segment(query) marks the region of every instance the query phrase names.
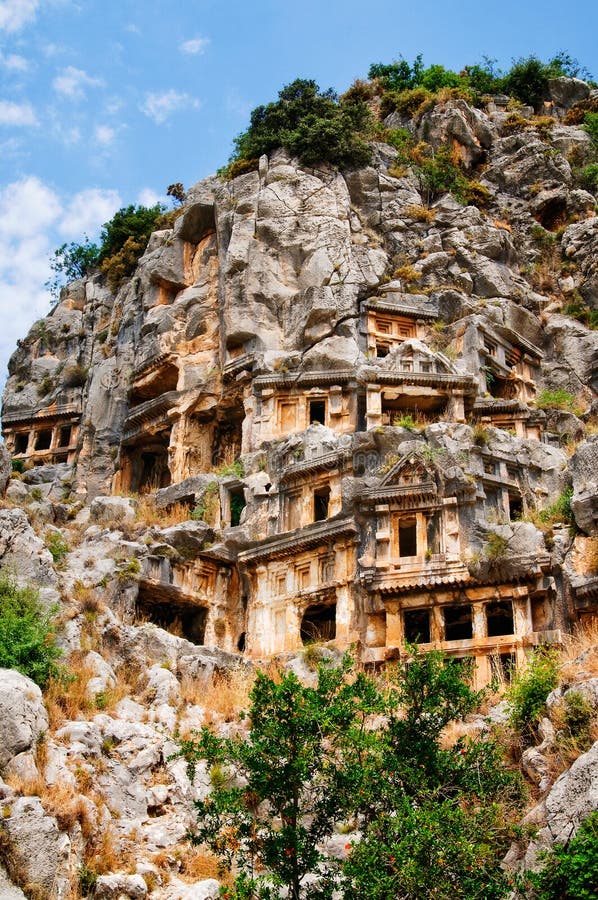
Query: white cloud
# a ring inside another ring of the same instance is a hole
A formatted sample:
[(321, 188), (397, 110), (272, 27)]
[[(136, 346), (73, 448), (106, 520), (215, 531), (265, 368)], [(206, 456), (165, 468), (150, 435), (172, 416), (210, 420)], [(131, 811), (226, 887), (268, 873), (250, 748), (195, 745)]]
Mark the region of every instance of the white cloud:
[(57, 220), (62, 210), (60, 201), (56, 193), (35, 176), (29, 176), (7, 185), (0, 193), (0, 234), (6, 240), (18, 239), (32, 236), (41, 233)]
[(210, 42), (209, 38), (203, 37), (200, 36), (183, 42), (179, 45), (179, 49), (184, 53), (191, 55), (203, 54)]
[(0, 51), (0, 65), (7, 70), (17, 72), (26, 72), (29, 68), (29, 63), (26, 58), (17, 54), (11, 54), (5, 55)]
[(148, 207), (151, 207), (160, 202), (164, 203), (167, 199), (162, 195), (160, 195), (152, 189), (146, 187), (139, 192), (137, 200), (138, 204)]
[(81, 240), (85, 234), (92, 235), (97, 232), (100, 226), (110, 219), (121, 206), (121, 199), (118, 191), (90, 188), (79, 192), (72, 197), (63, 213), (58, 229), (61, 235), (70, 239)]
[(28, 176), (0, 188), (0, 319), (2, 326), (0, 333), (0, 381), (2, 381), (8, 359), (15, 348), (17, 339), (22, 338), (35, 320), (48, 312), (50, 299), (44, 285), (51, 275), (49, 259), (54, 248), (66, 239), (81, 241), (86, 233), (93, 239), (101, 224), (108, 220), (121, 205), (121, 199), (117, 191), (92, 188), (80, 191), (65, 202), (55, 190), (35, 176)]
[(0, 0), (0, 28), (10, 33), (18, 31), (25, 25), (34, 20), (39, 4), (38, 0)]
[(91, 87), (100, 87), (105, 83), (102, 79), (91, 76), (83, 70), (71, 66), (64, 68), (53, 80), (53, 87), (59, 93), (73, 99), (81, 99), (85, 96), (86, 88)]
[(97, 125), (94, 130), (94, 140), (100, 145), (106, 147), (113, 143), (116, 136), (116, 130), (110, 126), (104, 125)]
[(163, 124), (171, 115), (184, 109), (192, 108), (196, 109), (200, 108), (201, 104), (199, 100), (185, 93), (177, 92), (174, 88), (167, 91), (150, 93), (146, 94), (145, 100), (140, 108), (143, 113), (157, 124)]
[(15, 126), (33, 126), (37, 125), (37, 118), (32, 106), (28, 103), (15, 103), (11, 101), (0, 100), (0, 125)]

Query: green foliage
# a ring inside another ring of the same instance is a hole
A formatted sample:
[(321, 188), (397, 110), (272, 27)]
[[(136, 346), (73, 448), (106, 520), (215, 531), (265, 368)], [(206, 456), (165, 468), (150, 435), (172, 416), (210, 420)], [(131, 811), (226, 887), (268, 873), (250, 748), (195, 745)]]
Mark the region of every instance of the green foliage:
[(383, 734), (376, 765), (379, 789), (368, 792), (369, 808), (361, 825), (362, 839), (354, 844), (344, 870), (347, 883), (344, 897), (351, 900), (367, 896), (377, 900), (393, 897), (414, 900), (430, 896), (442, 898), (497, 898), (506, 896), (511, 889), (499, 863), (512, 835), (507, 811), (516, 787), (513, 777), (504, 767), (498, 746), (488, 740), (457, 741), (450, 749), (441, 746), (442, 729), (452, 720), (459, 720), (477, 708), (482, 696), (468, 686), (470, 670), (464, 663), (447, 663), (439, 652), (425, 654), (411, 647), (412, 658), (399, 665), (393, 676), (387, 704), (388, 725)]
[(551, 691), (555, 689), (558, 683), (558, 655), (555, 649), (545, 646), (541, 646), (533, 651), (529, 659), (527, 667), (516, 675), (508, 693), (509, 715), (511, 725), (522, 732), (523, 736), (528, 738), (534, 735), (536, 725), (544, 713), (546, 699)]
[(569, 690), (566, 694), (564, 699), (563, 722), (569, 738), (573, 741), (580, 752), (584, 752), (589, 749), (592, 743), (592, 723), (594, 715), (593, 707), (584, 694), (577, 690)]
[(241, 479), (245, 474), (245, 469), (243, 461), (237, 458), (234, 462), (222, 465), (216, 473), (221, 476), (234, 476)]
[(82, 897), (86, 897), (93, 894), (98, 876), (94, 870), (87, 866), (86, 862), (83, 862), (78, 871), (78, 879), (80, 892)]
[(539, 409), (555, 409), (567, 411), (579, 415), (582, 411), (573, 395), (569, 392), (561, 388), (555, 389), (545, 389), (540, 392), (536, 399), (536, 404)]
[(98, 259), (100, 263), (113, 256), (121, 250), (129, 239), (146, 244), (155, 226), (156, 222), (164, 211), (164, 207), (159, 203), (151, 207), (130, 205), (117, 211), (111, 220), (102, 226), (101, 235), (101, 245)]
[(24, 459), (11, 459), (11, 468), (12, 472), (21, 474), (24, 470)]
[[(572, 300), (564, 306), (562, 312), (582, 323), (592, 330), (598, 329), (598, 310), (590, 308), (578, 292), (573, 292), (574, 295)], [(598, 190), (598, 164), (596, 167), (596, 187)]]
[(45, 543), (52, 556), (54, 562), (57, 567), (62, 566), (67, 555), (70, 551), (70, 547), (61, 532), (57, 530), (48, 530), (45, 535)]
[(58, 668), (55, 662), (62, 653), (55, 643), (51, 620), (55, 609), (45, 609), (40, 602), (38, 594), (34, 589), (18, 587), (15, 581), (5, 573), (0, 573), (0, 667), (15, 669), (31, 678), (39, 685), (43, 687), (50, 677), (58, 674)]
[(354, 167), (367, 164), (372, 156), (367, 141), (373, 130), (373, 119), (366, 103), (360, 98), (339, 99), (331, 89), (322, 92), (314, 80), (297, 79), (280, 91), (278, 100), (252, 110), (249, 128), (235, 139), (235, 149), (230, 164), (235, 165), (242, 161), (253, 165), (255, 160), (277, 148), (283, 147), (299, 158), (302, 164), (311, 166), (326, 162), (342, 167)]
[(466, 204), (470, 195), (470, 183), (453, 159), (450, 147), (440, 147), (430, 158), (423, 159), (419, 168), (421, 186), (428, 204), (445, 192), (451, 192), (457, 200)]
[(371, 65), (367, 75), (371, 79), (378, 78), (385, 90), (398, 92), (411, 89), (421, 84), (422, 74), (424, 70), (422, 54), (418, 54), (412, 65), (402, 58), (390, 64), (375, 63)]
[(582, 187), (583, 187), (589, 191), (594, 193), (598, 192), (598, 164), (589, 164), (581, 170), (580, 178)]
[(484, 548), (484, 554), (487, 559), (495, 561), (504, 559), (508, 551), (508, 540), (505, 536), (501, 535), (496, 532), (488, 532), (487, 539)]
[[(117, 290), (121, 283), (133, 272), (138, 260), (145, 250), (151, 233), (159, 227), (165, 208), (161, 203), (151, 207), (130, 205), (117, 211), (111, 220), (102, 226), (100, 245), (92, 244), (86, 236), (83, 244), (72, 243), (63, 245), (55, 251), (50, 263), (55, 277), (45, 284), (57, 301), (61, 286), (69, 280), (86, 276), (99, 265), (112, 290)], [(171, 185), (173, 189), (180, 185)]]
[[(507, 822), (509, 806), (517, 792), (515, 781), (502, 762), (499, 748), (489, 740), (459, 740), (449, 749), (442, 745), (442, 729), (476, 709), (482, 696), (468, 685), (471, 670), (466, 664), (447, 663), (441, 653), (422, 653), (415, 647), (408, 647), (409, 658), (395, 668), (384, 685), (363, 674), (353, 677), (348, 659), (339, 667), (319, 665), (317, 687), (302, 686), (294, 674), (280, 673), (274, 679), (260, 672), (252, 692), (248, 736), (220, 739), (204, 728), (199, 736), (182, 743), (181, 754), (187, 759), (192, 777), (198, 760), (207, 760), (211, 768), (212, 794), (197, 805), (198, 824), (191, 840), (206, 844), (220, 859), (225, 870), (236, 869), (235, 888), (226, 891), (233, 900), (274, 900), (281, 897), (330, 899), (335, 889), (347, 900), (362, 898), (419, 900), (423, 897), (499, 898), (507, 895), (510, 885), (499, 864), (513, 833)], [(350, 851), (344, 863), (326, 856), (319, 848), (342, 822), (353, 822), (362, 839), (346, 847)]]
[(516, 60), (509, 71), (502, 80), (502, 89), (507, 93), (526, 104), (538, 108), (547, 96), (549, 79), (562, 76), (574, 77), (579, 75), (589, 77), (589, 73), (577, 61), (562, 50), (545, 63), (534, 55)]
[[(198, 738), (182, 742), (182, 753), (193, 770), (197, 760), (207, 759), (211, 767), (218, 766), (211, 796), (197, 803), (198, 825), (192, 837), (193, 843), (205, 843), (220, 859), (228, 871), (235, 865), (238, 873), (234, 898), (282, 898), (284, 889), (293, 900), (303, 897), (330, 897), (339, 863), (321, 851), (321, 843), (334, 833), (334, 823), (351, 807), (358, 770), (354, 764), (358, 752), (366, 749), (371, 738), (363, 726), (368, 713), (376, 709), (376, 690), (363, 674), (348, 682), (349, 662), (339, 667), (319, 666), (317, 687), (305, 687), (293, 673), (281, 673), (277, 680), (259, 672), (251, 695), (248, 738), (218, 739), (205, 727)], [(317, 872), (319, 887), (311, 889), (304, 884), (307, 876)], [(222, 767), (229, 773), (223, 785)]]
[(496, 61), (485, 56), (481, 63), (466, 66), (458, 73), (437, 64), (425, 67), (420, 53), (412, 65), (402, 58), (390, 64), (375, 63), (370, 67), (368, 76), (375, 81), (382, 93), (381, 113), (383, 118), (396, 108), (403, 115), (412, 115), (422, 111), (421, 96), (419, 105), (415, 104), (415, 95), (408, 108), (408, 94), (418, 90), (428, 92), (428, 99), (444, 89), (456, 89), (477, 102), (492, 94), (506, 93), (523, 103), (538, 107), (547, 96), (549, 78), (566, 75), (590, 78), (588, 71), (568, 54), (562, 51), (545, 63), (533, 55), (513, 61), (512, 67), (505, 73), (496, 68)]
[(97, 245), (89, 241), (86, 235), (83, 243), (79, 244), (75, 242), (65, 243), (55, 250), (50, 260), (50, 266), (53, 276), (45, 283), (55, 303), (58, 301), (61, 288), (69, 281), (84, 277), (90, 273), (98, 264), (100, 250)]
[(575, 836), (565, 845), (556, 847), (543, 856), (544, 868), (538, 873), (529, 873), (527, 879), (532, 888), (531, 897), (535, 900), (595, 900), (598, 883), (598, 812), (593, 812), (580, 827)]

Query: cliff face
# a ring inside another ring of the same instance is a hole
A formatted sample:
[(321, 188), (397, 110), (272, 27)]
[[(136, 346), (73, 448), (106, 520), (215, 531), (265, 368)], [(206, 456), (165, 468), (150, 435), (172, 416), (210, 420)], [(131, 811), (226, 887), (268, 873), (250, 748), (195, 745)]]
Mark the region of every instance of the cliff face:
[[(343, 174), (328, 167), (308, 171), (281, 151), (260, 160), (259, 170), (226, 183), (212, 177), (191, 189), (172, 230), (155, 232), (133, 275), (114, 296), (99, 276), (69, 284), (51, 313), (33, 327), (12, 357), (3, 403), (3, 435), (19, 474), (9, 481), (0, 515), (0, 562), (40, 589), (45, 602), (60, 604), (60, 641), (81, 696), (45, 697), (51, 724), (43, 742), (47, 711), (27, 680), (3, 672), (0, 699), (16, 725), (2, 733), (4, 822), (24, 883), (38, 885), (47, 897), (63, 897), (88, 865), (101, 876), (94, 897), (154, 897), (158, 900), (219, 895), (217, 880), (190, 883), (215, 872), (183, 842), (185, 829), (194, 822), (193, 801), (209, 793), (209, 774), (201, 765), (192, 784), (170, 735), (209, 723), (230, 734), (230, 691), (243, 696), (244, 665), (275, 655), (310, 678), (296, 650), (315, 641), (325, 656), (353, 644), (362, 661), (376, 665), (402, 654), (405, 640), (475, 659), (477, 684), (504, 679), (537, 642), (559, 643), (575, 623), (596, 615), (598, 602), (596, 380), (597, 332), (589, 327), (598, 304), (596, 197), (577, 187), (574, 173), (591, 151), (587, 133), (561, 121), (580, 85), (555, 87), (552, 125), (524, 110), (515, 124), (498, 99), (485, 114), (457, 100), (439, 104), (416, 123), (391, 117), (388, 127), (405, 127), (436, 150), (445, 146), (477, 180), (478, 207), (463, 205), (447, 192), (430, 200), (416, 168), (403, 165), (392, 146), (376, 144), (372, 166)], [(558, 781), (540, 825), (570, 808)], [(551, 786), (547, 762), (523, 760), (543, 792)], [(574, 775), (583, 786), (596, 756), (588, 753)], [(0, 452), (0, 490), (10, 475), (4, 453)], [(592, 656), (585, 653), (578, 663), (588, 677)]]
[[(153, 494), (158, 508), (205, 521), (204, 532), (185, 553), (175, 541), (166, 557), (148, 540), (138, 593), (128, 604), (161, 624), (175, 621), (191, 639), (256, 656), (294, 649), (312, 638), (359, 644), (364, 660), (380, 661), (396, 653), (406, 638), (477, 658), (480, 681), (540, 640), (555, 640), (583, 613), (594, 611), (595, 580), (591, 551), (596, 526), (594, 406), (597, 335), (562, 310), (587, 318), (598, 303), (596, 197), (575, 186), (570, 162), (588, 156), (590, 139), (582, 128), (521, 117), (516, 134), (504, 108), (491, 104), (487, 114), (454, 100), (435, 106), (415, 125), (391, 117), (387, 126), (407, 125), (433, 148), (448, 147), (480, 180), (484, 208), (462, 205), (447, 193), (428, 205), (415, 171), (397, 165), (394, 148), (376, 144), (371, 167), (343, 174), (328, 167), (307, 171), (280, 150), (260, 160), (259, 170), (225, 183), (212, 178), (192, 188), (172, 230), (155, 232), (134, 274), (113, 297), (99, 276), (70, 284), (49, 316), (35, 325), (12, 357), (3, 408), (4, 436), (13, 457), (35, 464), (19, 484), (43, 484), (58, 525), (101, 494)], [(558, 503), (573, 487), (572, 507), (580, 533), (574, 540), (558, 527)]]

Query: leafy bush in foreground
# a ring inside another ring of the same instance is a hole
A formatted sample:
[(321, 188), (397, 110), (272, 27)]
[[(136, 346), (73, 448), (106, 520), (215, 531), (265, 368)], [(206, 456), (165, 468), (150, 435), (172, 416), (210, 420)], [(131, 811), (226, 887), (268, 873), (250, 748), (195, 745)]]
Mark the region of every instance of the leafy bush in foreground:
[(537, 900), (595, 900), (598, 888), (598, 811), (591, 814), (581, 826), (573, 839), (563, 846), (558, 846), (544, 856), (544, 868), (538, 873), (532, 873), (527, 876), (528, 882), (532, 888), (532, 892), (523, 895)]
[(54, 610), (44, 609), (36, 590), (18, 587), (13, 579), (4, 573), (0, 573), (0, 667), (14, 669), (31, 678), (42, 688), (51, 676), (59, 673), (56, 663), (62, 652), (55, 644), (51, 620)]
[[(248, 734), (221, 739), (205, 727), (199, 736), (183, 742), (181, 753), (190, 765), (190, 776), (199, 760), (208, 760), (212, 784), (210, 796), (196, 804), (198, 821), (191, 841), (205, 844), (219, 857), (224, 871), (236, 870), (235, 886), (223, 892), (229, 900), (275, 900), (279, 898), (331, 900), (334, 895), (353, 900), (357, 898), (419, 900), (423, 897), (497, 900), (509, 894), (511, 884), (499, 865), (513, 835), (509, 812), (518, 788), (502, 761), (500, 750), (490, 739), (459, 740), (447, 748), (442, 741), (443, 727), (476, 709), (481, 695), (470, 688), (468, 667), (446, 661), (441, 653), (423, 653), (409, 646), (410, 659), (399, 665), (385, 684), (363, 674), (353, 676), (349, 659), (340, 668), (320, 664), (316, 687), (302, 685), (293, 673), (258, 674), (251, 696)], [(346, 844), (347, 859), (335, 859), (321, 850), (327, 839), (343, 827), (361, 832), (361, 839)]]

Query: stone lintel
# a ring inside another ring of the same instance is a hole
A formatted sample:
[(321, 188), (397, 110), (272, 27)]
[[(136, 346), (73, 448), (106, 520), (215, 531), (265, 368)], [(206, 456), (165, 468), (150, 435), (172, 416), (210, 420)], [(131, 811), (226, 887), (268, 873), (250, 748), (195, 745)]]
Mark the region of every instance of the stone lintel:
[(326, 544), (342, 536), (355, 540), (357, 539), (358, 529), (352, 516), (337, 520), (332, 519), (322, 522), (318, 522), (293, 531), (283, 536), (275, 535), (264, 539), (259, 546), (239, 553), (238, 560), (241, 565), (256, 565), (260, 561), (265, 561), (272, 558), (292, 556), (301, 551), (320, 545)]

